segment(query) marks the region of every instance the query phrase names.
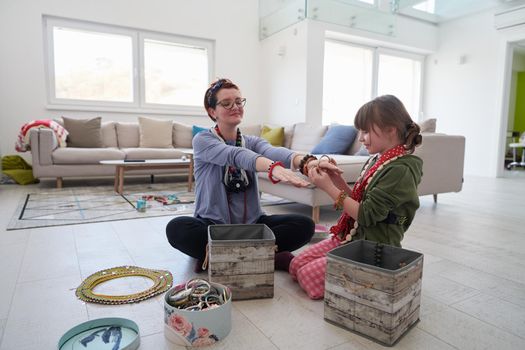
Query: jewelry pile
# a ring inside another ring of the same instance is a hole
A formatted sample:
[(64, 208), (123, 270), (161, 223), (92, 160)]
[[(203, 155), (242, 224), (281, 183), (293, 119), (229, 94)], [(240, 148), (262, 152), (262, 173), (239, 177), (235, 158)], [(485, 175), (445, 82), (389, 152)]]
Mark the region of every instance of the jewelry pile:
[[(171, 286), (173, 282), (172, 274), (166, 270), (157, 270), (149, 269), (133, 266), (120, 266), (96, 272), (85, 279), (76, 290), (76, 296), (80, 299), (86, 302), (105, 304), (125, 304), (139, 302), (167, 291)], [(139, 276), (148, 278), (153, 281), (153, 286), (141, 292), (125, 295), (112, 295), (98, 294), (94, 292), (94, 288), (98, 285), (111, 280), (124, 277), (130, 277), (133, 276)]]
[(228, 289), (224, 288), (221, 292), (207, 281), (203, 279), (196, 278), (190, 280), (184, 284), (180, 285), (171, 292), (167, 299), (168, 304), (178, 309), (189, 311), (202, 311), (212, 309), (220, 306), (228, 301), (231, 296)]

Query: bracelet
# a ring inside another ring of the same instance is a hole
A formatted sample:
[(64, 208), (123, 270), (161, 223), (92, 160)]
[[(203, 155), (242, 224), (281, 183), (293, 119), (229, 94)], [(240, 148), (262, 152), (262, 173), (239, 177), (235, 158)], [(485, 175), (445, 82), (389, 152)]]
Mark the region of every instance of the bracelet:
[[(315, 157), (311, 157), (313, 158), (309, 158), (306, 162), (304, 166), (303, 171), (302, 170), (303, 175), (308, 176), (309, 170), (308, 168), (308, 164), (312, 161), (314, 161), (318, 159)], [(319, 164), (319, 161), (318, 162)]]
[(268, 172), (268, 177), (272, 184), (276, 184), (280, 182), (282, 180), (275, 180), (272, 175), (273, 171), (276, 166), (280, 166), (284, 168), (284, 164), (282, 162), (278, 161), (277, 162), (273, 162), (269, 167)]
[(344, 209), (344, 201), (348, 195), (344, 190), (343, 190), (342, 189), (337, 198), (337, 199), (334, 204), (334, 209), (336, 210), (340, 210)]
[(307, 175), (307, 170), (305, 173), (305, 167), (309, 161), (313, 159), (317, 159), (316, 157), (310, 154), (306, 154), (302, 159), (299, 164), (298, 168), (302, 175)]
[(328, 162), (334, 165), (336, 165), (336, 164), (335, 160), (331, 157), (325, 154), (323, 154), (319, 159), (320, 162), (325, 156), (328, 160)]

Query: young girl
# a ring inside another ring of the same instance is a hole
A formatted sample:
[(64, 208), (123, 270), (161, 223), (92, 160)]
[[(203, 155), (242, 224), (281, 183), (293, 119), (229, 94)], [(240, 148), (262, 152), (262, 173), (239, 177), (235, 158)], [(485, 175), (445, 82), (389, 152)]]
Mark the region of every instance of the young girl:
[(336, 224), (329, 229), (333, 236), (308, 248), (292, 260), (289, 270), (292, 276), (296, 280), (312, 299), (323, 299), (326, 264), (326, 254), (335, 247), (355, 239), (364, 239), (400, 247), (404, 232), (408, 229), (419, 206), (417, 190), (422, 174), (422, 159), (412, 155), (415, 147), (421, 144), (422, 139), (419, 126), (413, 122), (401, 101), (391, 94), (378, 97), (362, 106), (357, 112), (354, 122), (355, 127), (359, 130), (359, 140), (373, 156), (368, 160), (354, 186), (350, 188), (340, 174), (334, 171), (330, 165), (336, 165), (333, 160), (325, 156), (319, 160), (309, 155), (302, 170), (316, 186), (326, 192), (334, 201), (335, 209), (344, 211)]
[(208, 226), (216, 224), (266, 224), (273, 232), (276, 238), (277, 251), (275, 259), (275, 269), (287, 270), (293, 256), (290, 252), (299, 248), (309, 242), (314, 232), (314, 222), (306, 216), (293, 214), (283, 215), (265, 215), (261, 208), (257, 180), (257, 172), (265, 172), (272, 183), (287, 182), (299, 187), (309, 186), (309, 182), (296, 175), (290, 168), (297, 169), (301, 163), (303, 156), (282, 147), (273, 147), (265, 140), (256, 136), (242, 135), (239, 125), (243, 119), (245, 100), (236, 84), (227, 79), (219, 79), (210, 85), (205, 94), (204, 105), (209, 117), (214, 121), (215, 126), (196, 135), (193, 140), (195, 185), (195, 210), (194, 217), (177, 217), (170, 221), (166, 228), (167, 239), (173, 247), (198, 260), (196, 270), (200, 271), (206, 252)]

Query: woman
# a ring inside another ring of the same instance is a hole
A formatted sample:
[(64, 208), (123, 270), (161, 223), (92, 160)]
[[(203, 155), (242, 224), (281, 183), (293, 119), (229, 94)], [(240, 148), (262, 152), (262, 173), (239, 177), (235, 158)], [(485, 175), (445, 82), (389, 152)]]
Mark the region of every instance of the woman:
[(197, 259), (196, 271), (206, 269), (202, 264), (206, 254), (207, 230), (209, 225), (218, 224), (266, 224), (273, 232), (276, 238), (277, 251), (275, 259), (275, 268), (287, 271), (293, 256), (290, 252), (299, 248), (309, 242), (314, 232), (314, 222), (306, 216), (293, 214), (279, 215), (266, 215), (261, 209), (257, 179), (257, 172), (266, 172), (272, 183), (285, 182), (300, 187), (308, 186), (309, 182), (296, 175), (291, 169), (298, 169), (304, 157), (282, 147), (273, 147), (265, 140), (257, 136), (243, 135), (238, 125), (242, 122), (246, 100), (237, 86), (228, 79), (219, 79), (210, 85), (204, 96), (204, 105), (209, 117), (217, 124), (208, 130), (199, 133), (193, 138), (196, 206), (194, 217), (178, 217), (171, 220), (166, 229), (167, 238), (171, 245), (182, 252)]

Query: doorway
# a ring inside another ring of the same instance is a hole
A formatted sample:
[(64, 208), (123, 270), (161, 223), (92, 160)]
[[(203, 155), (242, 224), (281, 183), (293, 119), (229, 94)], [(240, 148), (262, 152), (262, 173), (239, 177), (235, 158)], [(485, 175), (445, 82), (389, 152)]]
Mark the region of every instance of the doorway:
[(508, 101), (506, 130), (504, 159), (503, 166), (504, 166), (503, 177), (525, 177), (525, 166), (522, 164), (515, 165), (516, 160), (519, 163), (522, 159), (523, 148), (509, 147), (510, 144), (519, 142), (521, 136), (525, 131), (525, 40), (511, 44), (512, 54), (512, 60), (509, 79)]

